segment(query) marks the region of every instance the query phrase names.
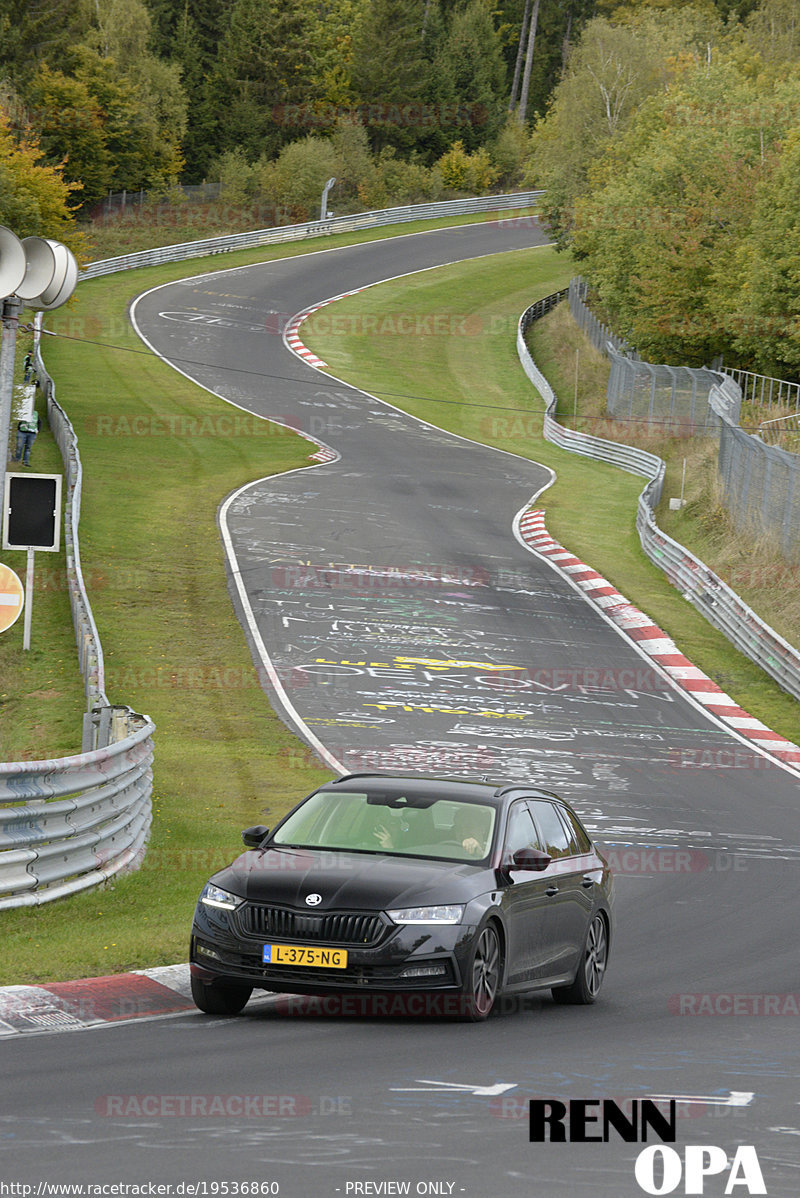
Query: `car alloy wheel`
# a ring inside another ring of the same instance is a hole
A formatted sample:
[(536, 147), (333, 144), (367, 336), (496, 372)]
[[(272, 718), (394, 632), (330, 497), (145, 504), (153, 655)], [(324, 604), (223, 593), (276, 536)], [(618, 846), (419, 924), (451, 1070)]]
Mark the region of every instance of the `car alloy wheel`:
[(501, 971), (501, 957), (499, 937), (496, 930), (492, 924), (488, 924), (480, 933), (474, 948), (471, 963), (462, 993), (464, 1001), (463, 1017), (470, 1021), (480, 1021), (486, 1019), (493, 1009), (499, 990)]
[(574, 981), (568, 986), (553, 988), (552, 997), (557, 1003), (568, 1004), (590, 1004), (594, 1002), (600, 990), (605, 972), (608, 956), (608, 933), (604, 916), (598, 913), (593, 917), (588, 929), (583, 953)]
[(608, 956), (608, 943), (605, 922), (602, 916), (596, 915), (591, 924), (588, 933), (584, 964), (584, 971), (587, 991), (593, 999), (597, 996), (603, 980)]

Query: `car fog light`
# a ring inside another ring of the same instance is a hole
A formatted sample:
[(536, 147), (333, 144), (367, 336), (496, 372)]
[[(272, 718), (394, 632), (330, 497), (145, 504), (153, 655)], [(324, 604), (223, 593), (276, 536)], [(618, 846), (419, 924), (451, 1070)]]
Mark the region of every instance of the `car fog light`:
[(446, 975), (447, 971), (447, 967), (442, 964), (437, 965), (421, 966), (410, 967), (403, 970), (400, 976), (404, 978), (431, 976), (439, 976)]
[(220, 956), (212, 949), (202, 944), (197, 943), (196, 946), (196, 955), (210, 958), (216, 960), (221, 960)]

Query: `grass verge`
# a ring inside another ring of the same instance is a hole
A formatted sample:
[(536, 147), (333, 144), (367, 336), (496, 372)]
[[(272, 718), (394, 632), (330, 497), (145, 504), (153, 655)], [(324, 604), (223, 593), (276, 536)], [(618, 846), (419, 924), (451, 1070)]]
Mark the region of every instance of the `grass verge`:
[[(42, 552), (35, 553), (31, 618), (31, 649), (23, 650), (24, 613), (0, 637), (0, 758), (7, 762), (42, 759), (80, 752), (82, 717), (85, 707), (84, 684), (78, 668), (67, 583), (64, 545), (58, 553)], [(36, 401), (41, 423), (30, 457), (30, 473), (63, 474), (62, 458), (46, 421), (46, 404), (39, 390)], [(27, 552), (3, 550), (1, 559), (26, 584)], [(23, 381), (22, 361), (33, 340), (29, 334), (19, 334), (15, 363), (15, 387)], [(12, 456), (16, 445), (16, 422), (20, 415), (13, 404), (9, 450)], [(21, 463), (7, 461), (8, 473), (27, 473)]]
[[(630, 601), (643, 609), (678, 642), (683, 652), (754, 715), (793, 740), (800, 740), (800, 707), (699, 615), (644, 556), (635, 529), (636, 500), (643, 482), (615, 468), (577, 457), (542, 440), (542, 402), (520, 368), (515, 347), (516, 324), (521, 311), (536, 299), (565, 285), (571, 272), (571, 264), (548, 247), (477, 260), (374, 287), (323, 311), (303, 325), (303, 341), (328, 363), (330, 372), (444, 428), (549, 465), (558, 473), (558, 483), (541, 497), (551, 534), (609, 578)], [(574, 358), (556, 337), (549, 356), (536, 359), (557, 390), (566, 396), (574, 385)], [(400, 312), (430, 318), (441, 334), (411, 338), (392, 335), (391, 314)], [(597, 389), (587, 374), (583, 385)]]

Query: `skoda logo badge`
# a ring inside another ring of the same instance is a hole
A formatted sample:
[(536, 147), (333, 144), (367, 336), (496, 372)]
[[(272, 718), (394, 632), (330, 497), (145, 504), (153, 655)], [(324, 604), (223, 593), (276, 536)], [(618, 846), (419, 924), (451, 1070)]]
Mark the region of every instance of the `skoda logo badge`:
[(307, 905), (314, 906), (318, 905), (322, 900), (322, 896), (317, 893), (314, 893), (307, 895), (305, 901)]

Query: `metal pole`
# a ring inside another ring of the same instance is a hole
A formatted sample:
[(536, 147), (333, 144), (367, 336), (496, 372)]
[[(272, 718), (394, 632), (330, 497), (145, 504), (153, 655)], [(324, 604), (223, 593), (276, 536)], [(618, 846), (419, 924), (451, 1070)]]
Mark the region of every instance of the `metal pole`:
[(16, 339), (20, 315), (24, 307), (23, 302), (14, 295), (2, 301), (2, 340), (0, 344), (0, 497), (4, 494), (9, 435), (10, 431)]
[(27, 561), (25, 595), (24, 626), (23, 639), (23, 650), (30, 650), (31, 628), (35, 551), (32, 547), (27, 549)]
[(320, 220), (323, 221), (328, 218), (328, 211), (327, 209), (328, 197), (330, 190), (336, 181), (336, 177), (332, 177), (327, 180), (321, 196), (320, 213)]

